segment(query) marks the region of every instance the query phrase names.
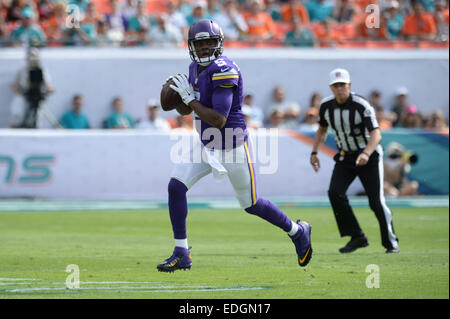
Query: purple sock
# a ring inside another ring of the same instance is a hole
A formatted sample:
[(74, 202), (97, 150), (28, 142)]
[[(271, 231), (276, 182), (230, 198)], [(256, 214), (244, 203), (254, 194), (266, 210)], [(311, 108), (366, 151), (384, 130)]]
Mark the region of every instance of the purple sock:
[(168, 186), (169, 200), (168, 199), (169, 212), (175, 239), (183, 239), (187, 238), (186, 224), (186, 220), (188, 211), (187, 206), (187, 200), (186, 193), (188, 189), (183, 183), (175, 179), (171, 179)]
[(258, 216), (263, 219), (282, 229), (286, 232), (290, 231), (292, 227), (292, 223), (289, 217), (284, 214), (276, 205), (271, 202), (260, 197), (255, 205), (245, 209), (245, 211), (251, 214)]

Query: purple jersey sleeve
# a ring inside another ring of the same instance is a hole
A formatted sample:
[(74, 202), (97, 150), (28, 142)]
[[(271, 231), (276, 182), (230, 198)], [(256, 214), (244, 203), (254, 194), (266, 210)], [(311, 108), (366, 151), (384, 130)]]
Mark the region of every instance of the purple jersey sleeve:
[(223, 57), (214, 61), (214, 66), (210, 70), (210, 74), (213, 88), (222, 87), (226, 88), (230, 88), (238, 85), (240, 74), (239, 76), (239, 71), (236, 65), (225, 57)]
[(220, 86), (215, 89), (214, 90), (212, 97), (213, 110), (223, 115), (228, 118), (229, 113), (232, 105), (233, 99), (233, 90), (231, 89)]

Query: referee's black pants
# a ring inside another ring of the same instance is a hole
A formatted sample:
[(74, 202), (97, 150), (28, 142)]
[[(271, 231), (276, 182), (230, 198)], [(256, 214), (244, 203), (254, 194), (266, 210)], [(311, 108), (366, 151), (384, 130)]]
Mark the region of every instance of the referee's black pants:
[(380, 227), (382, 244), (385, 248), (390, 249), (397, 247), (398, 240), (394, 232), (392, 220), (392, 213), (385, 203), (383, 188), (383, 156), (376, 151), (371, 155), (367, 164), (363, 166), (356, 166), (355, 164), (358, 153), (348, 154), (342, 156), (339, 153), (334, 156), (335, 164), (330, 183), (328, 194), (341, 236), (348, 236), (357, 237), (363, 235), (362, 231), (347, 197), (346, 193), (351, 183), (358, 177), (363, 185), (369, 201), (369, 205), (371, 209), (375, 214)]

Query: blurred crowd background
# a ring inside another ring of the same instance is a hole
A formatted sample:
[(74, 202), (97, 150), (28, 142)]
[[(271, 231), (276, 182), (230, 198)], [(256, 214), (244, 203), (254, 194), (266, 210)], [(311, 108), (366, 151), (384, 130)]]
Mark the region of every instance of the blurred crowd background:
[(225, 45), (231, 47), (278, 46), (325, 47), (388, 47), (392, 48), (431, 47), (448, 47), (449, 23), (449, 13), (448, 0), (160, 0), (0, 0), (0, 46), (18, 46), (22, 45), (49, 46), (185, 46), (188, 28), (197, 20), (207, 18), (217, 21), (223, 29), (226, 38)]

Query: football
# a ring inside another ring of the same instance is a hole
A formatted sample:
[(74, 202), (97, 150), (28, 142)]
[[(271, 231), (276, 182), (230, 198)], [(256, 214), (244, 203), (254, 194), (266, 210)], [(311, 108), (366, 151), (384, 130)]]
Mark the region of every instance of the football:
[(170, 89), (170, 85), (175, 85), (175, 84), (172, 79), (170, 79), (165, 83), (163, 84), (160, 95), (160, 100), (161, 106), (164, 111), (169, 111), (175, 109), (175, 108), (185, 106), (179, 94), (171, 88)]

